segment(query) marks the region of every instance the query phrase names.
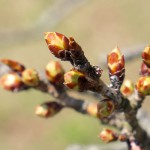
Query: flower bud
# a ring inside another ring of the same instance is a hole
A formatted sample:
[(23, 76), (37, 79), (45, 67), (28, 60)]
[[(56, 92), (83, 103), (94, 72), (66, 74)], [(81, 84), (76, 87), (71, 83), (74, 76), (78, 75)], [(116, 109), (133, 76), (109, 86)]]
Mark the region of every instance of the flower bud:
[(60, 110), (64, 107), (62, 105), (56, 102), (46, 102), (48, 103), (44, 103), (36, 107), (36, 109), (35, 114), (41, 117), (46, 118), (51, 117), (58, 113), (59, 111), (60, 113)]
[(105, 99), (100, 101), (99, 102), (97, 106), (97, 110), (98, 108), (97, 112), (97, 116), (102, 119), (105, 118), (106, 118), (111, 115), (115, 108), (115, 105), (113, 101), (109, 99)]
[(143, 60), (146, 65), (150, 66), (150, 46), (148, 46), (143, 50), (142, 55)]
[(66, 73), (65, 72), (64, 79), (64, 85), (65, 85), (69, 88), (71, 89), (80, 90), (80, 80), (85, 79), (85, 75), (84, 74), (80, 72), (75, 70), (72, 70), (70, 71)]
[(110, 54), (108, 54), (107, 58), (108, 66), (110, 73), (113, 75), (123, 70), (125, 65), (124, 58), (124, 57), (121, 53), (118, 47), (116, 47), (116, 48), (112, 50)]
[(117, 140), (117, 136), (112, 130), (108, 129), (103, 129), (99, 135), (100, 139), (104, 142), (111, 142)]
[(0, 60), (0, 62), (1, 62), (7, 65), (14, 71), (18, 72), (22, 72), (25, 68), (22, 64), (16, 61), (8, 59), (4, 59)]
[(109, 72), (109, 77), (111, 81), (112, 85), (113, 88), (115, 89), (119, 89), (124, 79), (125, 75), (125, 68), (124, 68), (125, 66), (124, 57), (121, 53), (118, 47), (116, 47), (116, 48), (112, 50), (110, 54), (108, 54), (107, 59), (108, 66)]
[(129, 80), (125, 80), (122, 85), (120, 89), (121, 93), (126, 97), (127, 97), (133, 94), (134, 90), (134, 86), (133, 82), (132, 82)]
[(136, 84), (136, 88), (139, 93), (144, 96), (149, 95), (150, 93), (150, 76), (142, 76), (144, 77), (140, 77)]
[(0, 79), (0, 83), (1, 87), (5, 89), (5, 90), (14, 91), (18, 91), (21, 87), (22, 84), (20, 76), (16, 73), (10, 73), (3, 75)]
[(47, 44), (49, 49), (55, 56), (56, 57), (60, 58), (59, 57), (59, 52), (62, 50), (68, 50), (69, 48), (69, 41), (67, 37), (62, 34), (55, 32), (46, 32), (45, 35), (45, 40)]
[(87, 113), (92, 116), (97, 117), (97, 103), (92, 103), (88, 105), (87, 108)]
[(27, 69), (23, 71), (22, 74), (22, 80), (25, 85), (30, 86), (37, 86), (39, 83), (39, 77), (37, 71), (33, 69)]
[(46, 65), (45, 72), (48, 80), (53, 83), (59, 83), (63, 81), (64, 73), (64, 71), (60, 63), (56, 61), (52, 61), (50, 62)]

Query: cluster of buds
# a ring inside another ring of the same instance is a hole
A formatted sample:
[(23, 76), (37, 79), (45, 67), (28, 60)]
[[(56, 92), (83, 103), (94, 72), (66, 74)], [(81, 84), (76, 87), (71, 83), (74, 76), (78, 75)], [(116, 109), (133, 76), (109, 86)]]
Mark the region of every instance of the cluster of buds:
[(100, 132), (99, 137), (103, 142), (107, 142), (108, 143), (109, 142), (116, 141), (118, 138), (117, 134), (113, 131), (110, 129), (104, 129)]
[(12, 72), (11, 72), (7, 74), (6, 74), (0, 78), (0, 85), (5, 89), (12, 91), (18, 91), (22, 89), (23, 89), (24, 85), (29, 86), (37, 86), (39, 82), (39, 77), (37, 71), (33, 69), (25, 69), (25, 67), (20, 63), (13, 60), (7, 59), (4, 59), (0, 60), (0, 62), (1, 62), (7, 65), (11, 68)]
[(44, 103), (36, 107), (36, 109), (35, 114), (41, 117), (45, 118), (52, 117), (59, 112), (60, 112), (60, 110), (64, 107), (62, 105), (56, 102), (46, 102), (48, 103)]
[[(120, 88), (120, 86), (124, 79), (125, 73), (125, 64), (124, 57), (121, 53), (118, 47), (117, 47), (113, 49), (109, 55), (108, 53), (107, 60), (108, 66), (110, 79), (113, 87), (116, 88)], [(117, 84), (119, 85), (116, 85)]]
[(125, 80), (122, 85), (120, 89), (121, 93), (126, 97), (127, 97), (131, 96), (134, 92), (134, 89), (135, 87), (132, 81), (128, 80)]
[(143, 61), (141, 67), (140, 74), (141, 76), (138, 80), (136, 84), (136, 88), (139, 94), (143, 96), (146, 96), (150, 94), (150, 46), (148, 46), (143, 50), (142, 55), (142, 57)]
[(64, 85), (71, 89), (77, 90), (81, 90), (82, 88), (81, 87), (82, 85), (81, 84), (84, 79), (85, 81), (85, 75), (84, 74), (80, 72), (75, 70), (72, 70), (64, 74)]
[(64, 70), (59, 62), (55, 61), (53, 61), (49, 62), (46, 66), (45, 71), (47, 79), (52, 83), (62, 83), (63, 81), (64, 74)]
[(37, 86), (39, 83), (39, 77), (37, 71), (33, 69), (25, 69), (22, 73), (22, 80), (25, 85), (30, 86)]
[(97, 116), (101, 119), (106, 118), (111, 115), (114, 111), (115, 109), (115, 105), (113, 101), (109, 99), (105, 99), (100, 101), (99, 102), (97, 106)]
[(12, 70), (16, 72), (20, 72), (24, 71), (25, 68), (24, 65), (23, 65), (20, 63), (16, 61), (8, 59), (4, 59), (0, 60), (0, 62), (1, 62), (9, 66)]
[(140, 77), (136, 84), (136, 88), (139, 93), (140, 94), (144, 96), (149, 95), (150, 93), (150, 76), (144, 76)]
[(45, 32), (45, 40), (47, 44), (49, 49), (53, 54), (54, 56), (60, 58), (60, 52), (64, 50), (69, 50), (69, 39), (65, 36), (62, 34), (55, 32)]
[(20, 89), (22, 85), (22, 81), (20, 77), (17, 73), (13, 72), (14, 73), (10, 73), (3, 75), (0, 79), (0, 83), (1, 87), (5, 89), (5, 90), (14, 91), (14, 92), (20, 90)]

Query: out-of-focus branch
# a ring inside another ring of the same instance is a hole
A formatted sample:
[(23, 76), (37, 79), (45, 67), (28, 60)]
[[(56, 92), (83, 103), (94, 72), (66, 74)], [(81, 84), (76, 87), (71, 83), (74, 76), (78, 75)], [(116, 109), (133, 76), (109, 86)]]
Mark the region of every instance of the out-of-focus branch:
[[(38, 85), (36, 86), (31, 86), (31, 87), (24, 85), (23, 84), (21, 88), (20, 86), (21, 91), (24, 90), (29, 90), (31, 88), (35, 88), (33, 89), (38, 90), (45, 93), (52, 95), (56, 100), (57, 101), (67, 107), (69, 107), (81, 113), (85, 114), (87, 113), (88, 115), (87, 108), (91, 103), (91, 102), (86, 101), (77, 99), (69, 96), (66, 91), (67, 91), (65, 86), (62, 84), (53, 84), (49, 82), (46, 78), (45, 74), (43, 73), (39, 73), (40, 77), (40, 80)], [(3, 63), (1, 61), (0, 63), (0, 77), (8, 73), (13, 72), (13, 70), (9, 67)], [(96, 107), (95, 108), (96, 110)]]

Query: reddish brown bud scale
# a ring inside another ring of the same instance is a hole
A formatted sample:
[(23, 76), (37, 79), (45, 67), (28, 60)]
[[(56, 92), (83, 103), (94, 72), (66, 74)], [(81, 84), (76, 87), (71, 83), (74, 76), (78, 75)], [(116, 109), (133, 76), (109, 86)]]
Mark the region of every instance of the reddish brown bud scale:
[(140, 75), (145, 76), (150, 76), (150, 67), (148, 66), (143, 62), (141, 65)]
[(22, 80), (25, 85), (30, 86), (37, 86), (39, 83), (39, 77), (37, 71), (33, 69), (27, 69), (23, 71), (22, 74)]
[(55, 61), (53, 61), (49, 62), (46, 66), (45, 71), (47, 79), (52, 83), (62, 83), (63, 81), (64, 74), (64, 70), (59, 62)]
[(55, 56), (56, 57), (60, 58), (59, 57), (59, 52), (63, 50), (69, 50), (69, 41), (67, 37), (62, 34), (55, 32), (45, 32), (45, 40), (47, 44), (49, 49)]
[(115, 105), (113, 101), (109, 99), (105, 99), (103, 100), (102, 100), (98, 103), (97, 108), (98, 109), (97, 112), (97, 116), (102, 119), (105, 118), (106, 118), (112, 114), (115, 109)]
[(18, 91), (21, 87), (22, 84), (20, 76), (16, 73), (10, 73), (3, 75), (0, 79), (0, 86), (6, 90), (13, 91)]
[(65, 85), (69, 88), (71, 89), (80, 90), (80, 85), (78, 84), (80, 84), (79, 80), (85, 78), (85, 75), (84, 74), (80, 72), (75, 70), (72, 70), (70, 71), (66, 73), (65, 72), (64, 79), (64, 85)]
[(70, 37), (69, 40), (69, 49), (79, 51), (81, 52), (82, 50), (81, 46), (77, 43), (73, 37)]
[(4, 59), (0, 60), (0, 62), (1, 62), (7, 65), (13, 70), (17, 72), (21, 72), (24, 71), (25, 67), (20, 63), (16, 61), (8, 59)]
[(136, 88), (139, 93), (144, 96), (149, 95), (150, 93), (150, 76), (142, 76), (144, 77), (140, 77), (136, 84)]
[(112, 130), (108, 129), (103, 129), (99, 135), (99, 138), (104, 142), (108, 142), (106, 143), (111, 142), (117, 140), (117, 136)]
[(35, 114), (41, 117), (48, 118), (48, 117), (52, 117), (59, 112), (60, 112), (60, 110), (64, 107), (62, 105), (56, 102), (46, 102), (48, 103), (44, 103), (36, 107), (36, 109)]
[(150, 66), (150, 46), (148, 46), (143, 50), (142, 55), (143, 61), (146, 65)]

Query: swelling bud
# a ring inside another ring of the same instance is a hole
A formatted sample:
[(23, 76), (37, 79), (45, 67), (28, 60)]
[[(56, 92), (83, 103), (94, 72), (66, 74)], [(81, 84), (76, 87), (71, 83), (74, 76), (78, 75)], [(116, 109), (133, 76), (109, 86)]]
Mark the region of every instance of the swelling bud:
[(142, 58), (144, 63), (150, 67), (150, 46), (148, 46), (143, 50), (142, 54)]
[(66, 73), (65, 72), (64, 79), (64, 85), (71, 89), (80, 90), (80, 80), (85, 79), (85, 75), (84, 74), (80, 72), (75, 70), (72, 70), (70, 71)]
[(133, 83), (134, 82), (132, 82), (129, 80), (125, 80), (122, 85), (120, 89), (121, 93), (126, 97), (131, 96), (132, 95), (134, 91), (134, 87), (135, 87)]
[(22, 84), (20, 76), (16, 73), (10, 73), (3, 75), (0, 79), (0, 86), (6, 90), (13, 91), (18, 91), (21, 87)]
[(47, 79), (52, 83), (59, 83), (63, 82), (64, 72), (64, 70), (59, 62), (55, 61), (53, 61), (49, 62), (46, 66), (45, 71)]
[(136, 88), (139, 93), (140, 94), (144, 96), (149, 95), (150, 93), (150, 76), (144, 76), (140, 77), (136, 84)]
[(97, 116), (101, 119), (106, 118), (112, 114), (115, 108), (114, 102), (112, 100), (108, 99), (103, 99), (105, 100), (102, 100), (98, 103), (97, 108)]
[(48, 103), (44, 103), (36, 107), (36, 109), (35, 114), (41, 117), (45, 118), (52, 117), (59, 112), (60, 112), (60, 110), (64, 107), (62, 105), (56, 102), (46, 102)]
[(54, 56), (59, 58), (59, 52), (63, 50), (69, 50), (69, 41), (67, 37), (62, 34), (55, 32), (45, 32), (45, 40), (47, 44), (49, 49), (54, 55)]
[(39, 77), (37, 71), (33, 69), (27, 69), (23, 71), (22, 74), (22, 80), (25, 85), (30, 86), (37, 86), (39, 83)]
[(117, 136), (112, 130), (108, 129), (103, 129), (99, 135), (99, 138), (104, 142), (108, 142), (106, 143), (111, 142), (117, 140)]

